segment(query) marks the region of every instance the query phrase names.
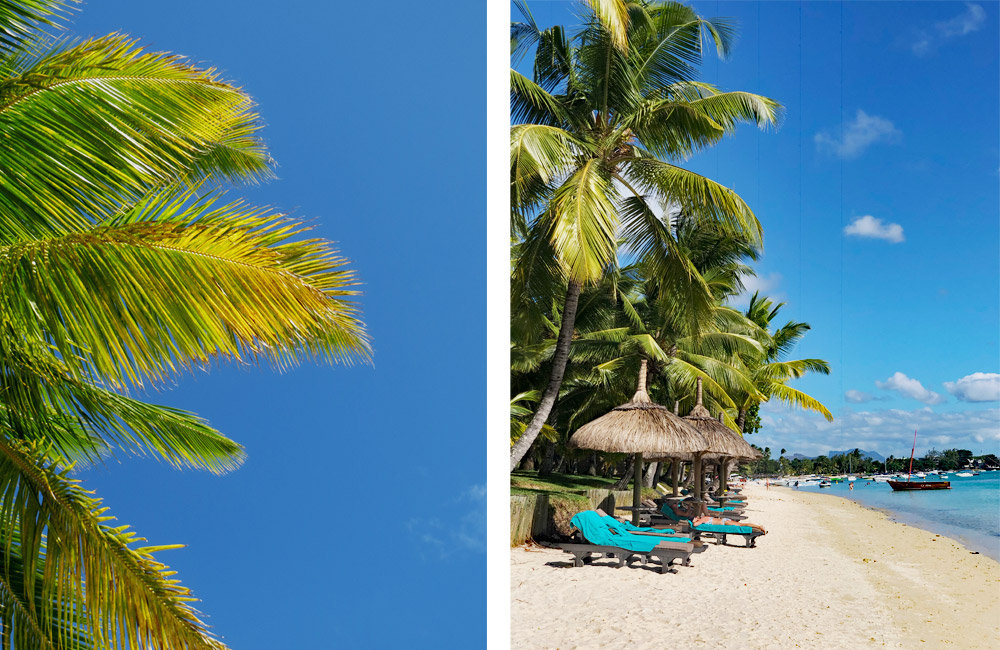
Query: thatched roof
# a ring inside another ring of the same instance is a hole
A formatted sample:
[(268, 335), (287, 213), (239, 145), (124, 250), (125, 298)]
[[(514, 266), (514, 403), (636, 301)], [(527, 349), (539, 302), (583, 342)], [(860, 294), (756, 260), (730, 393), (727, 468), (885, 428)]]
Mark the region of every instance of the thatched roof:
[[(708, 444), (708, 450), (702, 456), (707, 459), (730, 458), (746, 458), (753, 459), (761, 455), (738, 434), (727, 427), (719, 420), (715, 419), (703, 404), (702, 395), (702, 381), (699, 376), (697, 383), (696, 404), (689, 414), (683, 418), (695, 428), (706, 440)], [(690, 454), (678, 457), (682, 460), (692, 460), (693, 455)]]
[(670, 412), (667, 408), (652, 401), (646, 391), (646, 360), (641, 363), (637, 390), (630, 402), (614, 408), (608, 413), (588, 423), (575, 432), (568, 442), (571, 447), (618, 453), (641, 453), (645, 456), (667, 457), (703, 451), (708, 448), (707, 440), (685, 420)]

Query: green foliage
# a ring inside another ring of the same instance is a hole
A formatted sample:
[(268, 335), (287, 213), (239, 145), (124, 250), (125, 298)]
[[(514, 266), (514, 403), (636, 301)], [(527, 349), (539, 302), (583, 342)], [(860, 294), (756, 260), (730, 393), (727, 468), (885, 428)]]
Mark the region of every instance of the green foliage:
[(0, 318), (6, 326), (0, 342), (0, 636), (4, 648), (224, 648), (197, 616), (190, 594), (154, 556), (174, 546), (135, 546), (142, 540), (122, 526), (111, 527), (106, 508), (70, 475), (71, 469), (116, 454), (150, 454), (172, 465), (225, 473), (242, 463), (244, 450), (193, 414), (140, 401), (126, 394), (165, 382), (178, 372), (223, 360), (268, 361), (280, 368), (310, 357), (348, 363), (370, 359), (370, 345), (355, 302), (357, 279), (328, 242), (303, 237), (307, 228), (276, 213), (223, 198), (218, 185), (270, 178), (272, 162), (258, 135), (260, 123), (250, 98), (235, 86), (177, 56), (148, 51), (124, 35), (70, 41), (56, 33), (74, 3), (38, 0), (0, 0), (0, 216)]
[(760, 403), (756, 402), (747, 407), (742, 431), (745, 435), (759, 432), (761, 428), (760, 407)]

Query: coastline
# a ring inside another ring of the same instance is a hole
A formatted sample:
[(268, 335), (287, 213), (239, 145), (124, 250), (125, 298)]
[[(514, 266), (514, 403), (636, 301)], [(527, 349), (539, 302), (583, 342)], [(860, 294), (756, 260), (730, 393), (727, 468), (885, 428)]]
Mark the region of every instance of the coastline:
[(744, 493), (749, 497), (748, 519), (769, 530), (754, 549), (714, 545), (673, 574), (663, 575), (639, 566), (615, 570), (599, 559), (596, 566), (567, 568), (569, 556), (556, 549), (540, 547), (511, 548), (511, 623), (513, 648), (659, 648), (668, 637), (694, 647), (805, 647), (842, 648), (873, 647), (904, 648), (923, 647), (990, 648), (1000, 632), (1000, 563), (982, 554), (974, 554), (955, 540), (890, 519), (888, 514), (842, 497), (749, 485)]
[(895, 510), (889, 507), (869, 504), (860, 499), (851, 497), (836, 493), (807, 491), (801, 491), (785, 486), (770, 486), (774, 489), (785, 490), (797, 493), (812, 494), (824, 497), (831, 497), (855, 503), (862, 507), (885, 516), (893, 522), (921, 529), (948, 538), (972, 551), (978, 552), (1000, 563), (1000, 538), (992, 537), (983, 532), (963, 530), (937, 522), (910, 512)]

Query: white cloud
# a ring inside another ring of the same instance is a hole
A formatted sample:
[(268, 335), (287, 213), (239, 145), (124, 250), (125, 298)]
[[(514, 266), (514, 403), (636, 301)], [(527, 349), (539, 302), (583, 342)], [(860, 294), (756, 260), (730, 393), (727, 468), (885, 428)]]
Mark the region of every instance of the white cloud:
[(981, 6), (971, 3), (966, 3), (966, 11), (949, 20), (936, 24), (936, 27), (941, 34), (946, 37), (965, 35), (981, 28), (985, 20), (985, 12)]
[(852, 403), (861, 403), (871, 401), (876, 398), (870, 394), (865, 392), (852, 389), (850, 389), (845, 392), (845, 400)]
[(1000, 453), (1000, 408), (944, 413), (936, 413), (929, 406), (910, 411), (895, 409), (856, 412), (846, 409), (831, 423), (816, 414), (785, 408), (783, 412), (762, 413), (762, 428), (759, 433), (748, 436), (747, 441), (761, 447), (769, 446), (773, 450), (785, 447), (789, 454), (800, 453), (810, 456), (828, 453), (832, 449), (860, 448), (898, 457), (909, 456), (914, 430), (918, 430), (917, 443), (917, 455), (921, 457), (931, 445), (939, 449), (954, 448), (970, 449), (975, 453)]
[[(413, 536), (424, 544), (424, 548), (439, 553), (441, 557), (447, 557), (460, 550), (485, 553), (486, 543), (486, 486), (476, 483), (467, 488), (454, 499), (454, 504), (463, 504), (461, 513), (450, 513), (445, 524), (437, 517), (424, 518), (420, 517), (409, 519), (404, 526)], [(446, 506), (439, 504), (439, 509)]]
[(922, 56), (931, 52), (947, 40), (974, 32), (980, 29), (985, 22), (986, 14), (981, 5), (966, 2), (965, 11), (948, 20), (936, 23), (932, 30), (919, 30), (911, 47), (912, 51), (918, 56)]
[(944, 397), (923, 387), (920, 381), (909, 377), (903, 373), (897, 371), (884, 382), (876, 381), (876, 386), (885, 390), (893, 390), (905, 396), (929, 405), (938, 404), (946, 400)]
[(903, 227), (895, 223), (885, 223), (880, 219), (869, 215), (865, 215), (854, 219), (849, 225), (844, 228), (844, 233), (849, 236), (854, 236), (866, 238), (882, 239), (894, 243), (899, 243), (904, 241)]
[(966, 376), (954, 382), (944, 382), (945, 389), (961, 401), (968, 402), (979, 402), (1000, 401), (1000, 374), (977, 372)]
[(855, 120), (844, 125), (840, 134), (831, 135), (829, 131), (815, 133), (814, 140), (819, 151), (826, 150), (842, 158), (855, 158), (871, 145), (877, 142), (888, 142), (897, 139), (900, 133), (890, 120), (880, 117), (866, 114), (863, 110), (858, 109)]

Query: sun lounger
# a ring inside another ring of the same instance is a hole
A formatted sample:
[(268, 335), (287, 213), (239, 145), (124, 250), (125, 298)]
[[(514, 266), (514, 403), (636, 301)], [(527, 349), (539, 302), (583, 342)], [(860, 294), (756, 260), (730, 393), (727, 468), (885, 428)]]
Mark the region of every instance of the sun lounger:
[[(668, 526), (676, 523), (680, 523), (693, 518), (692, 513), (686, 509), (678, 511), (674, 509), (669, 501), (663, 502), (657, 515), (666, 520), (665, 522)], [(742, 521), (747, 517), (740, 511), (730, 510), (714, 511), (710, 508), (708, 508), (709, 516), (724, 517), (736, 521)], [(653, 518), (650, 523), (656, 523), (657, 519)], [(689, 532), (685, 530), (681, 532)]]
[(684, 564), (689, 564), (691, 553), (704, 551), (705, 547), (699, 543), (696, 547), (689, 538), (670, 537), (658, 534), (638, 534), (626, 532), (614, 518), (601, 515), (594, 511), (585, 511), (575, 515), (571, 521), (585, 541), (559, 544), (563, 550), (574, 555), (574, 566), (578, 567), (591, 562), (594, 555), (613, 557), (618, 560), (617, 568), (630, 564), (633, 559), (638, 558), (645, 564), (650, 558), (654, 558), (660, 563), (660, 573), (672, 572), (671, 565), (674, 560), (680, 560)]
[(766, 534), (766, 530), (758, 526), (747, 523), (733, 522), (727, 519), (709, 517), (692, 520), (688, 520), (687, 523), (691, 530), (714, 537), (717, 543), (725, 545), (728, 535), (737, 535), (744, 538), (746, 547), (756, 547), (756, 538)]
[[(743, 508), (731, 507), (732, 506), (718, 507), (706, 505), (706, 510), (710, 516), (714, 516), (725, 517), (737, 520), (745, 519)], [(680, 518), (691, 518), (692, 514), (697, 514), (689, 511), (689, 508), (675, 509), (675, 504), (669, 501), (664, 501), (660, 511), (666, 513), (663, 509), (664, 506)], [(685, 501), (686, 504), (694, 503), (690, 501)]]

